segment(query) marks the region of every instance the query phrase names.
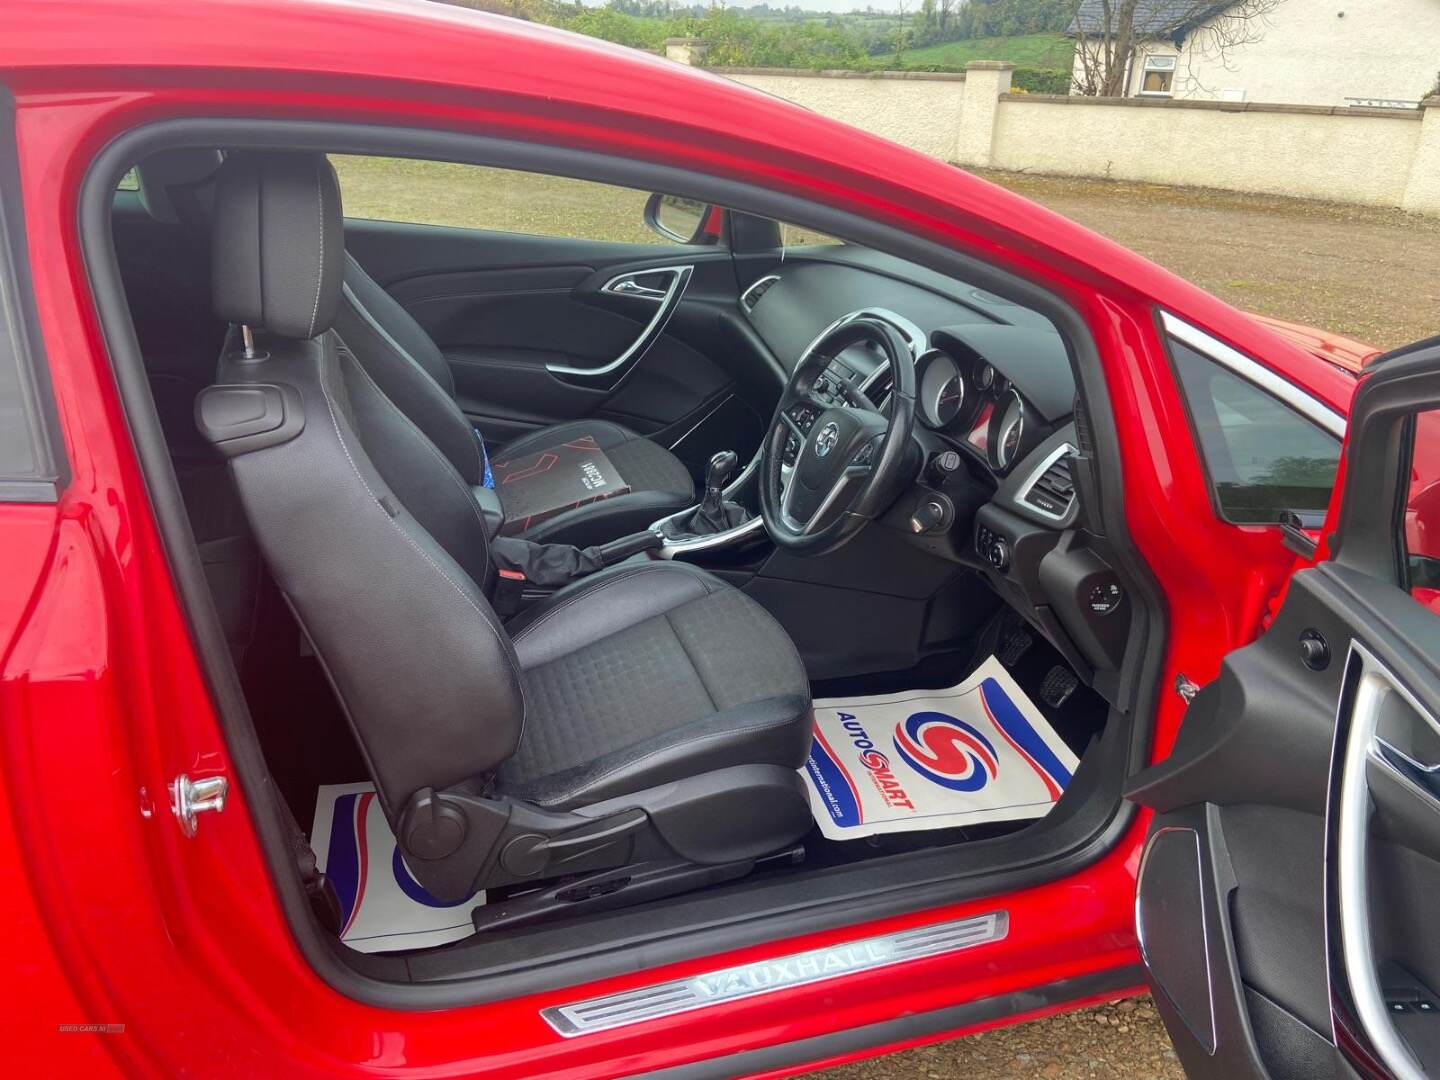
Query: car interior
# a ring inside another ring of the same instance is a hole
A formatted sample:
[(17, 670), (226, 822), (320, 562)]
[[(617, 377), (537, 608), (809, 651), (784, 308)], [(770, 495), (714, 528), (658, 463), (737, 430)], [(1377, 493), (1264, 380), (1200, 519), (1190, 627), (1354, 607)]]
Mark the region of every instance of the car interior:
[[(1098, 518), (1093, 431), (1074, 369), (1075, 342), (1047, 315), (994, 290), (859, 243), (801, 233), (766, 216), (682, 196), (629, 191), (622, 240), (347, 215), (359, 157), (228, 145), (158, 151), (140, 159), (115, 194), (111, 220), (115, 260), (175, 478), (266, 767), (292, 824), (292, 864), (337, 955), (372, 978), (415, 984), (511, 970), (535, 958), (702, 932), (741, 917), (797, 918), (825, 903), (838, 923), (957, 898), (1040, 867), (1057, 874), (1115, 823), (1134, 752), (1143, 621), (1133, 572)], [(1044, 814), (837, 840), (820, 830), (806, 785), (815, 703), (957, 686), (993, 657), (1079, 763)], [(310, 825), (326, 786), (369, 784), (412, 881), (439, 907), (485, 892), (462, 937), (442, 944), (361, 953), (342, 944), (345, 903)], [(483, 180), (503, 171), (455, 162)]]

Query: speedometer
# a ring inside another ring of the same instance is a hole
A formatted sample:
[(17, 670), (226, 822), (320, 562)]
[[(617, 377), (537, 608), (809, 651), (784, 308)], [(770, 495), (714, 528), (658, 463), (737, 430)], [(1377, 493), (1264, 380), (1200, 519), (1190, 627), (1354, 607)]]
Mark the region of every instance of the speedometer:
[(1016, 461), (1024, 436), (1025, 414), (1024, 404), (1018, 393), (1011, 389), (1001, 402), (992, 421), (992, 426), (987, 448), (990, 465), (998, 472), (1004, 472)]
[(947, 426), (959, 416), (965, 400), (965, 380), (954, 360), (944, 352), (936, 350), (921, 358), (919, 369), (919, 407), (922, 420), (931, 428), (939, 429)]

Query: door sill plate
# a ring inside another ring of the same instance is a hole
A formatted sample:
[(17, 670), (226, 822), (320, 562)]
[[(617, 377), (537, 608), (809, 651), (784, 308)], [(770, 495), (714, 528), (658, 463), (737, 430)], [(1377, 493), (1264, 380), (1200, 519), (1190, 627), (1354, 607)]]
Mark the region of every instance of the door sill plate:
[(690, 977), (541, 1010), (541, 1016), (561, 1036), (572, 1037), (615, 1028), (928, 957), (940, 955), (1003, 939), (1008, 931), (1008, 912), (1002, 911), (951, 921), (709, 972)]

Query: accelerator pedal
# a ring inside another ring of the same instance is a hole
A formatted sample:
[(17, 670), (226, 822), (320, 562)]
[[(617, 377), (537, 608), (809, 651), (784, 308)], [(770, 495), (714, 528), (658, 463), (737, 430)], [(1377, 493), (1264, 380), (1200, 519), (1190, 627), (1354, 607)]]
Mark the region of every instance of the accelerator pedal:
[(1080, 681), (1077, 676), (1066, 667), (1056, 665), (1046, 674), (1039, 688), (1039, 696), (1043, 702), (1051, 708), (1058, 709), (1065, 704), (1078, 686)]

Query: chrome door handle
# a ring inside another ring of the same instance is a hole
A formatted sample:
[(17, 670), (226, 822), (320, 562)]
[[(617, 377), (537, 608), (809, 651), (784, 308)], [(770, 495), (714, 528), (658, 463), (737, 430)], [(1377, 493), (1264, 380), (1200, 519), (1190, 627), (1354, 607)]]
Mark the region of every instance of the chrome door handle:
[(1371, 759), (1397, 776), (1415, 790), (1416, 794), (1440, 809), (1440, 764), (1424, 764), (1377, 735), (1374, 739), (1369, 755)]
[(640, 275), (628, 275), (613, 280), (602, 287), (602, 291), (620, 295), (632, 296), (659, 301), (664, 299), (667, 290), (650, 287), (640, 284), (635, 278)]

